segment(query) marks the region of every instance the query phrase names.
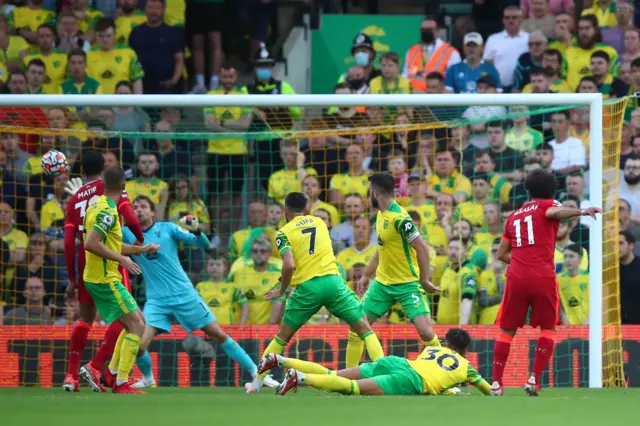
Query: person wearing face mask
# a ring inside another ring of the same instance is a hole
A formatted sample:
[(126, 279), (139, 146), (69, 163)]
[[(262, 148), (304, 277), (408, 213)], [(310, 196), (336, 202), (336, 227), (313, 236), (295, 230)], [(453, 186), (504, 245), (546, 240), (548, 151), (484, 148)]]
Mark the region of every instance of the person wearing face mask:
[[(367, 34), (360, 32), (355, 38), (351, 49), (351, 53), (354, 59), (356, 65), (361, 67), (364, 71), (362, 77), (357, 78), (353, 78), (353, 80), (358, 80), (363, 79), (367, 86), (373, 78), (381, 75), (381, 71), (373, 66), (373, 62), (376, 56), (376, 52), (374, 49), (372, 40)], [(349, 82), (352, 77), (350, 73), (344, 73), (338, 78), (338, 83)], [(357, 81), (350, 84), (350, 85), (359, 86), (353, 90), (359, 90), (362, 86), (361, 82)]]
[[(248, 94), (270, 95), (295, 94), (294, 89), (285, 81), (276, 79), (273, 75), (275, 60), (262, 42), (254, 60), (255, 79), (247, 87)], [(274, 132), (290, 130), (295, 122), (302, 117), (302, 108), (292, 106), (287, 108), (254, 108), (250, 130), (257, 131), (269, 129)], [(275, 171), (283, 168), (283, 163), (280, 153), (280, 137), (269, 140), (262, 140), (257, 145), (256, 158), (259, 164), (259, 176), (260, 182), (264, 189), (268, 188), (269, 176)]]
[(414, 92), (426, 92), (427, 86), (427, 75), (433, 72), (438, 72), (446, 76), (446, 70), (451, 66), (460, 62), (461, 58), (460, 53), (448, 43), (439, 38), (439, 29), (436, 20), (431, 17), (427, 17), (420, 23), (420, 42), (410, 48), (405, 55), (404, 66), (402, 76), (409, 79), (413, 87)]

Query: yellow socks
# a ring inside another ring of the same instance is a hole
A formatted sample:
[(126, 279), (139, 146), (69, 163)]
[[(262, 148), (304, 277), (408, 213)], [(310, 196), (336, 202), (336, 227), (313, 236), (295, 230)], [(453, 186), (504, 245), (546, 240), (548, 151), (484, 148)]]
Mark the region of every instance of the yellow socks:
[(131, 333), (127, 333), (123, 340), (121, 347), (119, 364), (116, 383), (128, 381), (129, 375), (137, 358), (141, 337)]
[[(288, 342), (285, 342), (276, 336), (269, 344), (265, 350), (262, 356), (263, 358), (267, 354), (271, 353), (282, 354)], [(263, 373), (258, 375), (261, 380), (265, 378), (268, 372)]]
[(108, 366), (109, 370), (113, 373), (117, 372), (119, 369), (119, 365), (122, 345), (124, 341), (124, 339), (127, 334), (126, 330), (123, 329), (118, 338), (115, 345), (113, 354)]
[(439, 339), (437, 335), (435, 333), (434, 336), (432, 340), (430, 341), (425, 341), (424, 343), (425, 347), (430, 347), (428, 346), (435, 347), (441, 347), (441, 344)]
[(360, 395), (360, 390), (357, 381), (348, 379), (334, 375), (301, 374), (299, 376), (300, 382), (326, 392), (336, 392), (348, 395)]
[(355, 333), (349, 330), (348, 344), (346, 350), (346, 368), (350, 368), (358, 366), (360, 360), (362, 356), (364, 350), (365, 344), (361, 338)]
[(284, 358), (284, 361), (282, 367), (287, 368), (292, 368), (303, 373), (318, 375), (328, 375), (336, 373), (321, 365), (307, 361), (291, 358)]
[(378, 339), (376, 334), (372, 331), (371, 331), (364, 334), (362, 338), (363, 342), (366, 347), (368, 355), (372, 361), (376, 361), (381, 358), (385, 356), (381, 345)]

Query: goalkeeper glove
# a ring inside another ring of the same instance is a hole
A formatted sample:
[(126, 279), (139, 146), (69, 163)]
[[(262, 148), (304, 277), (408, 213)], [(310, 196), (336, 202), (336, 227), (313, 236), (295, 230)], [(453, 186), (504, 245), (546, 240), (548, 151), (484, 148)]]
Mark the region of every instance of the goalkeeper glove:
[(183, 228), (191, 232), (199, 232), (199, 222), (197, 218), (197, 217), (190, 215), (185, 215), (180, 219), (180, 223)]
[(64, 189), (66, 192), (72, 196), (80, 189), (83, 185), (82, 179), (80, 178), (75, 177), (67, 181), (66, 186)]

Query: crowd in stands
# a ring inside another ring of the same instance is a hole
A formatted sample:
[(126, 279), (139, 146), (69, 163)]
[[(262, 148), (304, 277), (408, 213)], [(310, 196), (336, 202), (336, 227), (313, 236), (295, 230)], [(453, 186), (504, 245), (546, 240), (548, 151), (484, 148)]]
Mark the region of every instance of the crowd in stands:
[[(432, 250), (433, 281), (443, 289), (432, 301), (435, 320), (440, 324), (459, 324), (459, 303), (463, 294), (476, 300), (471, 323), (494, 324), (505, 283), (505, 264), (495, 259), (505, 217), (528, 201), (523, 178), (539, 167), (555, 173), (559, 184), (557, 198), (565, 205), (589, 207), (589, 108), (542, 110), (526, 107), (461, 107), (328, 107), (320, 113), (299, 108), (246, 108), (217, 106), (196, 111), (167, 107), (156, 111), (132, 107), (51, 109), (28, 112), (60, 133), (27, 135), (6, 131), (0, 135), (0, 233), (3, 243), (0, 324), (70, 324), (77, 315), (77, 302), (64, 298), (67, 280), (62, 253), (68, 177), (81, 174), (78, 160), (86, 150), (101, 150), (107, 167), (120, 164), (128, 174), (127, 190), (131, 199), (144, 194), (156, 204), (156, 219), (176, 222), (187, 213), (197, 216), (212, 245), (206, 253), (184, 247), (180, 256), (196, 287), (222, 324), (277, 324), (286, 300), (264, 301), (263, 294), (278, 283), (281, 263), (274, 243), (276, 230), (284, 224), (283, 199), (292, 190), (307, 194), (310, 212), (327, 222), (344, 279), (352, 289), (376, 250), (375, 212), (368, 199), (368, 175), (386, 169), (396, 178), (396, 198), (414, 219)], [(355, 36), (352, 46), (335, 46), (351, 52), (355, 64), (341, 75), (335, 87), (336, 94), (487, 93), (602, 93), (606, 99), (629, 97), (621, 108), (625, 117), (620, 135), (605, 119), (605, 140), (620, 140), (619, 188), (620, 266), (623, 323), (638, 324), (640, 233), (640, 115), (634, 95), (640, 82), (640, 31), (633, 26), (634, 6), (624, 1), (594, 0), (591, 6), (577, 14), (572, 0), (522, 0), (522, 5), (501, 7), (503, 29), (487, 35), (485, 25), (458, 35), (462, 51), (440, 38), (441, 20), (427, 16), (415, 30), (418, 42), (406, 52), (377, 53), (372, 39), (364, 31)], [(54, 14), (46, 1), (31, 0), (26, 6), (6, 7), (0, 20), (0, 40), (7, 93), (124, 94), (191, 92), (217, 94), (293, 94), (291, 85), (274, 77), (274, 58), (265, 46), (266, 26), (253, 26), (251, 49), (254, 77), (248, 86), (238, 87), (238, 67), (223, 61), (220, 34), (222, 1), (194, 1), (177, 8), (174, 1), (148, 0), (141, 10), (133, 0), (97, 1), (93, 10), (86, 0), (71, 0)], [(589, 217), (560, 222), (555, 253), (564, 325), (586, 324), (588, 320)], [(53, 147), (66, 151), (71, 171), (52, 179), (41, 174), (40, 155)], [(212, 140), (183, 139), (175, 136), (192, 128), (197, 122)], [(398, 306), (387, 314), (386, 322), (397, 325), (408, 321)], [(312, 323), (336, 323), (328, 312), (319, 312)], [(309, 137), (282, 137), (281, 131), (304, 130)], [(250, 4), (267, 12), (273, 2), (261, 0)], [(184, 85), (185, 68), (191, 68), (192, 88)], [(144, 282), (135, 295), (144, 304)]]

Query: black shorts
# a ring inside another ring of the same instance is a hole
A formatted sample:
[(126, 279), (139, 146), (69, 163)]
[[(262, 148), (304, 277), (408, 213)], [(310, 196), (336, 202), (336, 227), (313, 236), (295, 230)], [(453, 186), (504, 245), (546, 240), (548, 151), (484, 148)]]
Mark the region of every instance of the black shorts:
[(232, 194), (238, 194), (242, 189), (245, 179), (247, 164), (247, 155), (230, 155), (208, 154), (207, 175), (208, 173), (208, 191), (210, 195), (215, 195), (223, 193), (226, 185)]
[(216, 3), (187, 1), (185, 15), (185, 27), (187, 35), (196, 35), (217, 32), (221, 32), (224, 19), (225, 7), (224, 3)]

